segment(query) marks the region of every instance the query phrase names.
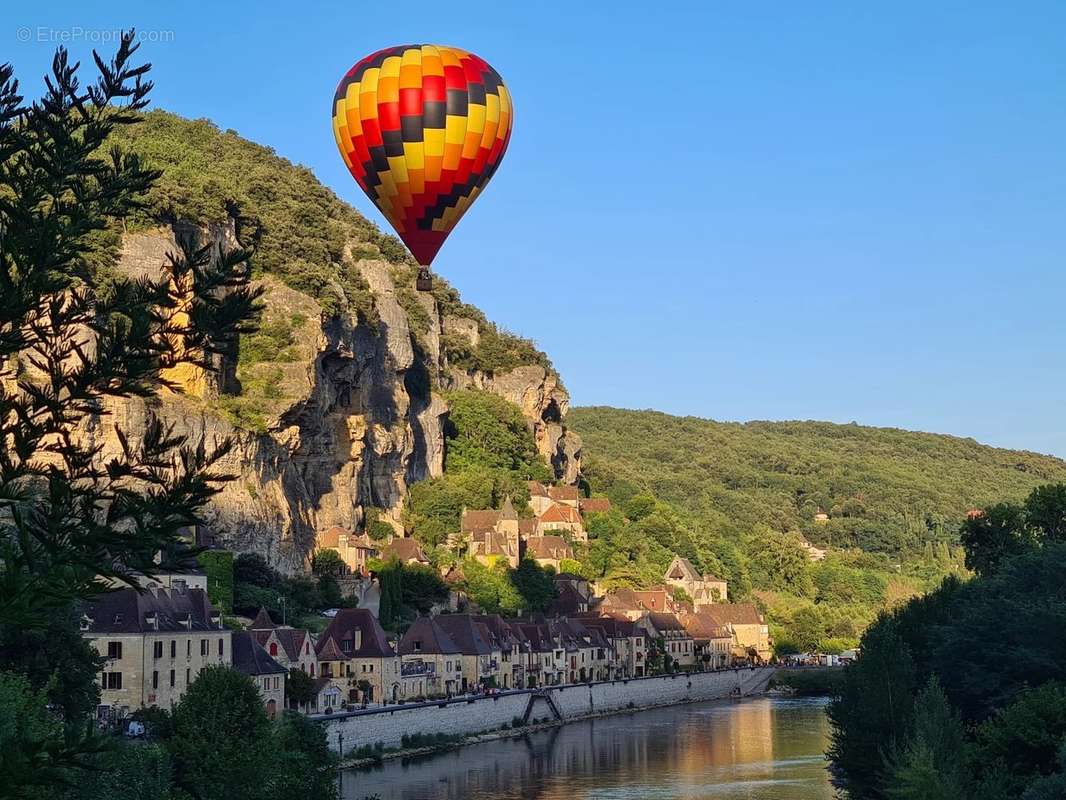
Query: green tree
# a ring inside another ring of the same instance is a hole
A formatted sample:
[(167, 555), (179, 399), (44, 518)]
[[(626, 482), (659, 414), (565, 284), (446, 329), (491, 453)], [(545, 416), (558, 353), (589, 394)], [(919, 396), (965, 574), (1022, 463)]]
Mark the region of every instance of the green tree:
[(293, 708), (311, 703), (315, 697), (314, 685), (315, 681), (309, 674), (298, 668), (290, 668), (285, 687), (285, 699), (288, 706)]
[(937, 680), (933, 677), (916, 697), (914, 719), (909, 737), (900, 754), (893, 759), (887, 784), (887, 796), (893, 800), (968, 800), (973, 796), (967, 766), (969, 755), (963, 724), (957, 713), (952, 707)]
[(1013, 702), (982, 725), (977, 734), (977, 761), (987, 772), (988, 766), (999, 766), (1006, 777), (1012, 796), (1020, 796), (1035, 777), (1054, 773), (1059, 765), (1059, 751), (1066, 739), (1066, 683), (1050, 682), (1024, 692)]
[(492, 567), (486, 567), (472, 558), (463, 562), (463, 573), (465, 577), (464, 588), (470, 598), (486, 613), (493, 614), (516, 615), (524, 610), (525, 600), (515, 587), (510, 578), (510, 571), (505, 563), (498, 563)]
[(549, 609), (557, 594), (554, 578), (555, 573), (553, 569), (541, 567), (533, 558), (523, 558), (517, 568), (512, 571), (510, 575), (511, 582), (523, 599), (523, 610), (530, 612), (544, 612)]
[(312, 558), (312, 572), (316, 575), (320, 576), (325, 575), (341, 575), (346, 571), (346, 567), (345, 563), (337, 551), (333, 549), (320, 549), (315, 552)]
[[(239, 334), (253, 331), (260, 291), (249, 288), (246, 250), (228, 251), (186, 238), (154, 277), (135, 279), (115, 274), (116, 235), (160, 175), (126, 152), (105, 146), (112, 134), (135, 123), (149, 96), (148, 66), (134, 64), (133, 32), (124, 34), (112, 61), (96, 56), (100, 79), (81, 85), (64, 49), (57, 52), (43, 99), (25, 106), (10, 66), (0, 66), (0, 373), (0, 626), (0, 638), (10, 641), (44, 632), (112, 580), (133, 582), (138, 574), (191, 566), (192, 554), (183, 533), (201, 522), (200, 510), (227, 476), (217, 471), (234, 442), (190, 444), (149, 412), (148, 423), (135, 439), (118, 430), (119, 451), (102, 463), (94, 437), (70, 436), (71, 431), (91, 429), (109, 398), (138, 397), (150, 402), (167, 382), (164, 370), (185, 363), (211, 370), (234, 353)], [(65, 714), (88, 702), (84, 675), (92, 661), (80, 643), (53, 666), (70, 673), (13, 703), (20, 716), (7, 728), (9, 752), (33, 758), (37, 797), (45, 793), (43, 784), (63, 777), (48, 761), (96, 752), (98, 744), (83, 726), (67, 725), (63, 747), (41, 747), (46, 730), (27, 704), (58, 698)], [(4, 774), (3, 791), (20, 793), (25, 774)], [(34, 682), (45, 670), (41, 665), (23, 664)]]
[(262, 784), (277, 756), (271, 752), (270, 725), (260, 694), (251, 678), (226, 666), (210, 666), (203, 669), (173, 711), (174, 734), (168, 744), (174, 762), (177, 784), (194, 796), (208, 800), (251, 800), (262, 796)]
[(334, 800), (337, 796), (335, 769), (336, 760), (328, 747), (324, 728), (295, 711), (285, 711), (274, 725), (273, 745), (276, 756), (271, 769), (273, 779), (270, 783), (271, 795), (281, 798), (295, 798), (304, 797), (325, 800)]
[(810, 571), (810, 561), (796, 537), (777, 533), (765, 528), (753, 533), (748, 548), (753, 581), (758, 585), (792, 593), (799, 596), (811, 596), (814, 589)]
[(1040, 532), (1043, 538), (1056, 541), (1066, 541), (1066, 483), (1057, 483), (1036, 487), (1026, 499), (1024, 513), (1027, 526)]
[(1019, 506), (1008, 503), (1001, 503), (985, 510), (981, 515), (968, 518), (960, 530), (960, 540), (966, 552), (966, 567), (980, 574), (987, 575), (993, 573), (1003, 561), (1032, 547), (1035, 542), (1030, 529), (1026, 527), (1024, 510)]
[(446, 470), (459, 471), (472, 467), (484, 467), (518, 472), (523, 478), (543, 480), (553, 477), (537, 450), (527, 421), (517, 406), (492, 393), (472, 390), (449, 393), (447, 397), (450, 408), (447, 426)]
[(79, 763), (65, 751), (62, 721), (47, 710), (48, 698), (43, 690), (35, 691), (24, 676), (8, 672), (0, 672), (0, 777), (0, 798), (11, 798), (19, 800), (34, 800), (57, 786), (61, 786), (72, 780), (65, 767)]

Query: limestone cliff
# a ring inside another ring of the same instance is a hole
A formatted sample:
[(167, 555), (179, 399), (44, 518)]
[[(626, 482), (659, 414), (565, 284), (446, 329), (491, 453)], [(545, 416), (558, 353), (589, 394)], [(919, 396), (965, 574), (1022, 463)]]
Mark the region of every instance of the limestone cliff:
[[(499, 374), (451, 365), (441, 342), (446, 333), (478, 337), (477, 323), (441, 313), (435, 297), (395, 285), (393, 267), (384, 260), (353, 257), (349, 248), (346, 257), (369, 286), (374, 313), (369, 316), (344, 307), (337, 313), (324, 313), (319, 302), (267, 275), (259, 279), (267, 289), (263, 328), (283, 330), (287, 343), (282, 352), (240, 367), (245, 393), (234, 395), (234, 364), (225, 364), (219, 375), (191, 372), (173, 376), (186, 391), (164, 396), (155, 411), (194, 441), (234, 436), (238, 444), (224, 467), (239, 479), (227, 484), (207, 510), (209, 533), (223, 547), (260, 553), (279, 569), (290, 572), (305, 568), (318, 532), (334, 525), (359, 530), (371, 506), (397, 528), (408, 485), (442, 473), (445, 450), (444, 424), (449, 410), (441, 391), (472, 387), (495, 393), (517, 404), (528, 420), (541, 453), (549, 459), (561, 481), (576, 482), (580, 468), (580, 439), (563, 425), (570, 398), (555, 374), (542, 366), (521, 366)], [(175, 246), (175, 226), (123, 236), (119, 270), (131, 273), (154, 271)], [(106, 448), (116, 447), (115, 425), (137, 437), (145, 428), (145, 406), (139, 399), (112, 403), (90, 433)], [(202, 235), (233, 245), (233, 225), (202, 228)]]

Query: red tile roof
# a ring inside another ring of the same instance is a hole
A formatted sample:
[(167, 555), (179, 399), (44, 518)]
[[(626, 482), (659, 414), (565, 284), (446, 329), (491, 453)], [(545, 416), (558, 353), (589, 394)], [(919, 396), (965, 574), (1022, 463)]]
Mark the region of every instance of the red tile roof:
[(540, 523), (559, 523), (580, 524), (582, 520), (579, 512), (574, 508), (559, 503), (555, 503), (544, 511), (539, 518)]
[(606, 513), (610, 511), (612, 507), (610, 500), (607, 498), (586, 498), (580, 500), (579, 507), (582, 513)]

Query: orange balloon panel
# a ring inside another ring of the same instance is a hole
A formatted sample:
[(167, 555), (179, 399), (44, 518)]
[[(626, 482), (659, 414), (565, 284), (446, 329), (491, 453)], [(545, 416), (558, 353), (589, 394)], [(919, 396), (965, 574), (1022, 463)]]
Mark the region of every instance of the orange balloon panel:
[(355, 180), (385, 216), (420, 264), (429, 265), (452, 229), (492, 177), (506, 150), (512, 128), (513, 112), (510, 94), (494, 69), (478, 56), (458, 48), (429, 45), (405, 45), (383, 49), (357, 62), (338, 85), (333, 104), (333, 127), (339, 150)]

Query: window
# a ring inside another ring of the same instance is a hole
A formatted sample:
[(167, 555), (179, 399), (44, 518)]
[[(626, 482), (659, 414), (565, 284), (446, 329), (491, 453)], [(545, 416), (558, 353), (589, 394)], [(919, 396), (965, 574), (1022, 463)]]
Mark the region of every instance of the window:
[(310, 676), (314, 677), (315, 675), (315, 667), (314, 662), (310, 664), (309, 672)]
[(370, 663), (368, 672), (373, 673), (374, 671), (374, 665)]
[(159, 675), (158, 671), (153, 671), (152, 676), (152, 686), (153, 690), (158, 689), (159, 679)]
[(122, 657), (122, 642), (112, 641), (108, 643), (108, 659), (115, 660), (120, 660)]
[(277, 644), (272, 642), (269, 646), (269, 656), (273, 657), (277, 656), (278, 652)]
[(191, 656), (191, 639), (187, 639), (187, 659), (192, 657)]
[(341, 644), (341, 649), (343, 653), (347, 654), (351, 654), (353, 651), (353, 641), (350, 639), (342, 639)]
[(221, 658), (224, 654), (224, 641), (221, 637), (218, 641), (218, 654)]
[(413, 642), (413, 650), (417, 653), (421, 652), (422, 642), (417, 640)]
[(175, 670), (171, 669), (169, 672), (169, 684), (171, 688), (175, 687), (176, 679)]
[(122, 672), (103, 672), (102, 688), (106, 690), (122, 690)]
[(164, 650), (162, 641), (154, 641), (153, 644), (153, 657), (156, 659), (162, 658)]
[(177, 646), (176, 640), (171, 640), (170, 652), (170, 656), (172, 659), (176, 657)]
[(185, 682), (187, 687), (191, 682), (191, 672), (189, 668), (186, 668)]
[(278, 677), (274, 677), (273, 681), (274, 685), (274, 689), (276, 690), (280, 688), (280, 678)]
[(201, 656), (206, 656), (208, 653), (208, 639), (200, 639), (200, 652)]

